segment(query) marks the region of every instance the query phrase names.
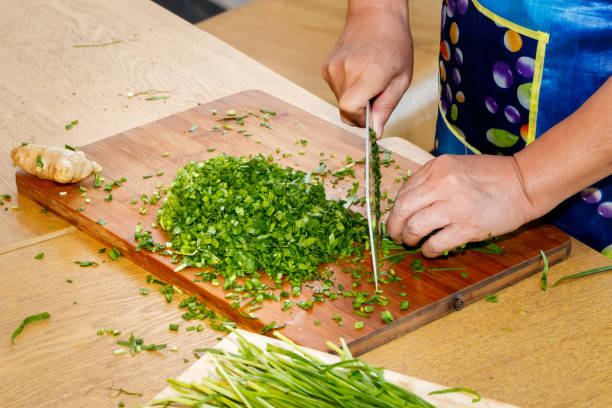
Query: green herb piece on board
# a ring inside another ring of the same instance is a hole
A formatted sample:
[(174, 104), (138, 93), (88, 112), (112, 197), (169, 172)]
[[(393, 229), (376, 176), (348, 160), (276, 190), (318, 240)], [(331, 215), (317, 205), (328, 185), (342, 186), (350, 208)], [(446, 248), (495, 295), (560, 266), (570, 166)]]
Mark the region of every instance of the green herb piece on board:
[(357, 329), (362, 329), (364, 326), (364, 322), (362, 321), (358, 321), (354, 323), (354, 329), (359, 330)]
[(42, 252), (38, 253), (38, 254), (34, 256), (34, 259), (40, 260), (43, 259), (44, 255), (44, 252)]
[(18, 328), (14, 331), (11, 337), (11, 343), (15, 345), (14, 339), (22, 332), (26, 325), (31, 324), (31, 323), (44, 320), (49, 319), (50, 315), (48, 312), (44, 312), (39, 314), (29, 316), (25, 318)]
[(42, 168), (43, 166), (44, 168), (44, 162), (43, 164), (41, 155), (37, 155), (36, 160), (37, 166)]
[(485, 301), (492, 303), (498, 303), (498, 296), (496, 295), (486, 295), (484, 299), (485, 299)]
[(381, 312), (381, 319), (387, 324), (392, 323), (390, 322), (394, 321), (394, 317), (392, 315), (390, 311), (386, 310)]

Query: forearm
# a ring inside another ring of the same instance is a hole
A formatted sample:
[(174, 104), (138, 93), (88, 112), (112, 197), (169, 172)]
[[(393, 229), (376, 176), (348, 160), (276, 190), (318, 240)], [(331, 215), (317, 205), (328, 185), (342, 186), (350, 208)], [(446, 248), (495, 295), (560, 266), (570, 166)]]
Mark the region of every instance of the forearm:
[(391, 10), (397, 13), (408, 19), (408, 0), (348, 0), (347, 19), (353, 14), (357, 13), (365, 9), (372, 8), (380, 8), (386, 10)]
[(612, 76), (577, 111), (539, 137), (536, 141), (514, 155), (515, 162), (522, 178), (523, 190), (532, 207), (533, 212), (528, 218), (536, 218), (545, 214), (565, 199), (612, 173), (612, 116), (610, 110), (612, 103)]

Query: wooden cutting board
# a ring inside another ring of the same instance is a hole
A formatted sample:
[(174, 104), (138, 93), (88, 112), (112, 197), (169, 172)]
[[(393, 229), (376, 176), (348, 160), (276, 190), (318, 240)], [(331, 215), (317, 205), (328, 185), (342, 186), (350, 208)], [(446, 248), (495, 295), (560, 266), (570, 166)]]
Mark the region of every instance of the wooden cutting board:
[[(482, 398), (475, 406), (472, 402), (473, 396), (465, 393), (454, 393), (427, 395), (433, 391), (441, 390), (462, 385), (445, 386), (397, 373), (385, 369), (384, 376), (386, 381), (407, 389), (419, 396), (438, 408), (466, 408), (470, 407), (487, 408), (512, 408), (516, 406)], [(201, 377), (217, 377), (215, 364), (205, 354), (175, 379), (188, 383), (201, 381)], [(290, 348), (287, 344), (279, 340), (239, 330), (238, 333), (251, 343), (264, 351), (269, 343), (279, 347)], [(239, 349), (238, 336), (234, 332), (219, 343), (215, 348), (232, 353), (237, 353)], [(339, 357), (318, 351), (306, 348), (306, 352), (328, 364), (338, 361)], [(178, 393), (170, 386), (168, 386), (151, 400), (170, 397)]]
[[(343, 167), (347, 155), (357, 160), (364, 157), (364, 140), (289, 104), (260, 91), (247, 91), (205, 104), (79, 148), (103, 166), (102, 174), (106, 184), (126, 176), (127, 181), (112, 190), (113, 201), (103, 200), (109, 192), (93, 186), (93, 176), (81, 183), (87, 189), (86, 198), (79, 194), (77, 185), (62, 185), (39, 179), (22, 171), (16, 173), (18, 191), (69, 220), (78, 227), (109, 246), (118, 248), (122, 254), (160, 278), (196, 295), (210, 306), (237, 322), (241, 327), (257, 332), (273, 321), (287, 324), (282, 333), (302, 345), (321, 350), (326, 350), (325, 341), (344, 337), (357, 355), (513, 283), (542, 269), (540, 249), (545, 251), (551, 265), (567, 257), (570, 251), (570, 237), (551, 225), (541, 224), (523, 229), (495, 242), (505, 251), (500, 255), (472, 251), (439, 259), (427, 260), (418, 255), (409, 256), (392, 268), (402, 281), (392, 284), (383, 284), (384, 294), (391, 300), (386, 307), (377, 306), (371, 317), (365, 318), (352, 313), (352, 298), (340, 298), (334, 301), (316, 302), (313, 308), (304, 311), (296, 305), (287, 311), (281, 311), (282, 302), (266, 301), (263, 308), (253, 313), (260, 319), (247, 319), (232, 307), (220, 285), (196, 282), (193, 267), (176, 273), (170, 258), (144, 251), (135, 251), (134, 231), (138, 222), (152, 230), (155, 242), (167, 242), (167, 237), (161, 229), (150, 228), (156, 217), (156, 205), (130, 204), (131, 199), (154, 192), (158, 183), (168, 186), (180, 168), (192, 160), (204, 160), (222, 153), (240, 156), (261, 153), (272, 156), (277, 163), (307, 171), (318, 169), (320, 159), (326, 159), (327, 168), (335, 171)], [(401, 178), (409, 171), (415, 172), (419, 166), (406, 158), (393, 154), (394, 163), (382, 169), (383, 177), (381, 189), (394, 198), (401, 185)], [(242, 126), (219, 121), (227, 110), (236, 109), (239, 115), (249, 110), (259, 113), (260, 108), (277, 112), (269, 121), (271, 128), (260, 126), (261, 119), (249, 117)], [(325, 185), (328, 199), (344, 199), (355, 181), (363, 181), (363, 165), (355, 165), (356, 178), (347, 177), (333, 186), (328, 175)], [(460, 271), (430, 271), (414, 276), (411, 266), (416, 257), (428, 268), (466, 267)], [(336, 270), (335, 281), (350, 290), (353, 282), (349, 273), (340, 272), (342, 265), (331, 265)], [(300, 297), (291, 297), (293, 301), (312, 298), (312, 292), (321, 285), (316, 281), (312, 288), (304, 287)], [(384, 324), (379, 313), (387, 308), (396, 318), (391, 324)], [(374, 292), (373, 284), (364, 280), (355, 290)], [(228, 123), (234, 126), (234, 130), (214, 131), (213, 127)], [(341, 327), (331, 317), (341, 313), (344, 323)], [(408, 310), (398, 309), (402, 300), (410, 300)], [(366, 325), (357, 331), (353, 325), (362, 320)], [(363, 213), (365, 209), (354, 204), (352, 209)], [(146, 215), (138, 213), (141, 206), (147, 209)], [(238, 133), (237, 129), (246, 129), (247, 133)], [(363, 196), (363, 182), (359, 192)], [(98, 219), (107, 222), (101, 226)]]

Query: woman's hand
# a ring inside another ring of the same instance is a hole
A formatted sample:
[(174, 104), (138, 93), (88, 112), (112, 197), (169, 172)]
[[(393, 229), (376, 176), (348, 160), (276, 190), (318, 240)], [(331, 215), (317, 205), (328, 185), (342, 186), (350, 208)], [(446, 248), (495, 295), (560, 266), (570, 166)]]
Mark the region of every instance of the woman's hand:
[(409, 24), (407, 5), (405, 0), (350, 0), (345, 27), (337, 43), (322, 68), (322, 76), (330, 86), (338, 101), (342, 121), (350, 125), (365, 126), (365, 103), (376, 96), (372, 108), (372, 125), (377, 134), (381, 136), (384, 125), (410, 84), (412, 78), (413, 62), (413, 47)]
[(398, 193), (393, 209), (387, 221), (387, 232), (395, 242), (416, 245), (426, 236), (434, 231), (439, 230), (423, 244), (422, 251), (425, 256), (434, 257), (465, 243), (483, 240), (491, 235), (495, 236), (512, 231), (543, 214), (536, 211), (524, 192), (522, 185), (522, 177), (513, 157), (494, 156), (490, 155), (470, 156), (442, 155), (430, 161), (406, 181)]

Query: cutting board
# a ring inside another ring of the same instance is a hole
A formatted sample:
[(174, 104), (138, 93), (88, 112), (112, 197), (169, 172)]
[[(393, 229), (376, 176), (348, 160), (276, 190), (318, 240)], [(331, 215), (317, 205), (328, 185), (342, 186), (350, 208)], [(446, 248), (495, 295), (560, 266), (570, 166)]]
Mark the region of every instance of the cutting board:
[[(160, 278), (196, 295), (211, 307), (237, 322), (240, 327), (259, 333), (268, 322), (286, 323), (283, 333), (299, 344), (320, 350), (326, 350), (325, 341), (343, 337), (357, 355), (479, 299), (542, 269), (543, 265), (539, 250), (545, 250), (551, 265), (567, 257), (570, 251), (570, 237), (549, 224), (536, 224), (499, 239), (495, 243), (505, 251), (500, 255), (471, 251), (461, 254), (429, 260), (417, 255), (408, 256), (392, 268), (401, 281), (380, 286), (390, 301), (386, 306), (377, 306), (371, 317), (367, 318), (353, 314), (352, 299), (340, 297), (335, 301), (316, 302), (312, 308), (303, 311), (296, 305), (286, 311), (281, 310), (282, 302), (265, 301), (263, 308), (253, 313), (258, 319), (245, 318), (237, 309), (232, 309), (221, 286), (194, 281), (197, 270), (190, 268), (176, 273), (170, 258), (144, 251), (135, 251), (134, 231), (138, 222), (152, 230), (155, 242), (167, 242), (167, 235), (159, 228), (150, 228), (156, 217), (156, 205), (130, 204), (130, 200), (156, 191), (158, 183), (168, 187), (179, 169), (192, 160), (204, 160), (222, 153), (245, 156), (260, 153), (273, 156), (274, 162), (308, 172), (318, 169), (320, 159), (326, 159), (327, 168), (334, 171), (343, 167), (347, 156), (357, 160), (364, 157), (364, 140), (344, 130), (263, 92), (248, 91), (226, 97), (124, 132), (79, 148), (103, 166), (102, 175), (106, 184), (125, 176), (128, 180), (112, 190), (113, 201), (103, 200), (109, 192), (93, 186), (93, 176), (81, 183), (87, 190), (85, 198), (77, 185), (62, 185), (39, 179), (22, 171), (17, 172), (16, 181), (19, 192), (64, 217), (81, 229), (109, 246), (118, 248), (122, 254)], [(416, 171), (420, 165), (393, 153), (394, 164), (382, 168), (382, 190), (394, 198), (406, 173)], [(355, 178), (349, 176), (334, 185), (328, 176), (325, 182), (328, 199), (344, 199), (353, 182), (363, 180), (363, 165), (355, 165)], [(249, 110), (259, 114), (260, 109), (275, 111), (269, 122), (271, 128), (260, 126), (261, 120), (255, 117), (246, 118), (243, 126), (218, 120), (230, 109), (235, 109), (239, 115)], [(464, 270), (430, 271), (416, 275), (410, 268), (415, 257), (420, 259), (426, 268), (466, 267)], [(335, 282), (349, 291), (353, 283), (350, 273), (343, 273), (341, 264), (331, 266), (336, 271)], [(295, 304), (300, 299), (309, 300), (320, 284), (315, 281), (311, 287), (304, 287), (301, 296), (291, 298)], [(386, 325), (380, 317), (380, 311), (388, 309), (396, 319)], [(374, 286), (365, 280), (354, 290), (374, 293)], [(343, 315), (343, 327), (331, 318), (335, 314)], [(212, 129), (229, 123), (235, 128), (222, 131)], [(400, 303), (405, 300), (411, 302), (407, 310), (400, 310)], [(364, 328), (354, 329), (354, 322), (364, 321)], [(364, 214), (364, 207), (353, 205), (352, 209)], [(363, 181), (358, 194), (363, 195)], [(146, 214), (139, 213), (142, 207), (146, 208)], [(249, 305), (240, 308), (244, 313)]]
[[(512, 408), (516, 406), (482, 398), (475, 406), (472, 402), (473, 395), (461, 393), (435, 394), (430, 396), (429, 392), (451, 388), (450, 386), (445, 386), (397, 373), (385, 369), (384, 376), (386, 381), (407, 389), (419, 396), (438, 408)], [(175, 379), (189, 383), (193, 381), (200, 381), (202, 377), (217, 377), (215, 365), (205, 354)], [(242, 330), (236, 331), (248, 341), (264, 351), (269, 343), (279, 347), (290, 348), (287, 344), (279, 340), (247, 332)], [(237, 333), (232, 333), (224, 338), (215, 348), (232, 353), (238, 352), (239, 346)], [(305, 347), (307, 353), (328, 364), (334, 363), (339, 360), (339, 357)], [(170, 385), (163, 390), (152, 399), (166, 398), (177, 393)], [(455, 384), (451, 387), (458, 387), (463, 384)]]

